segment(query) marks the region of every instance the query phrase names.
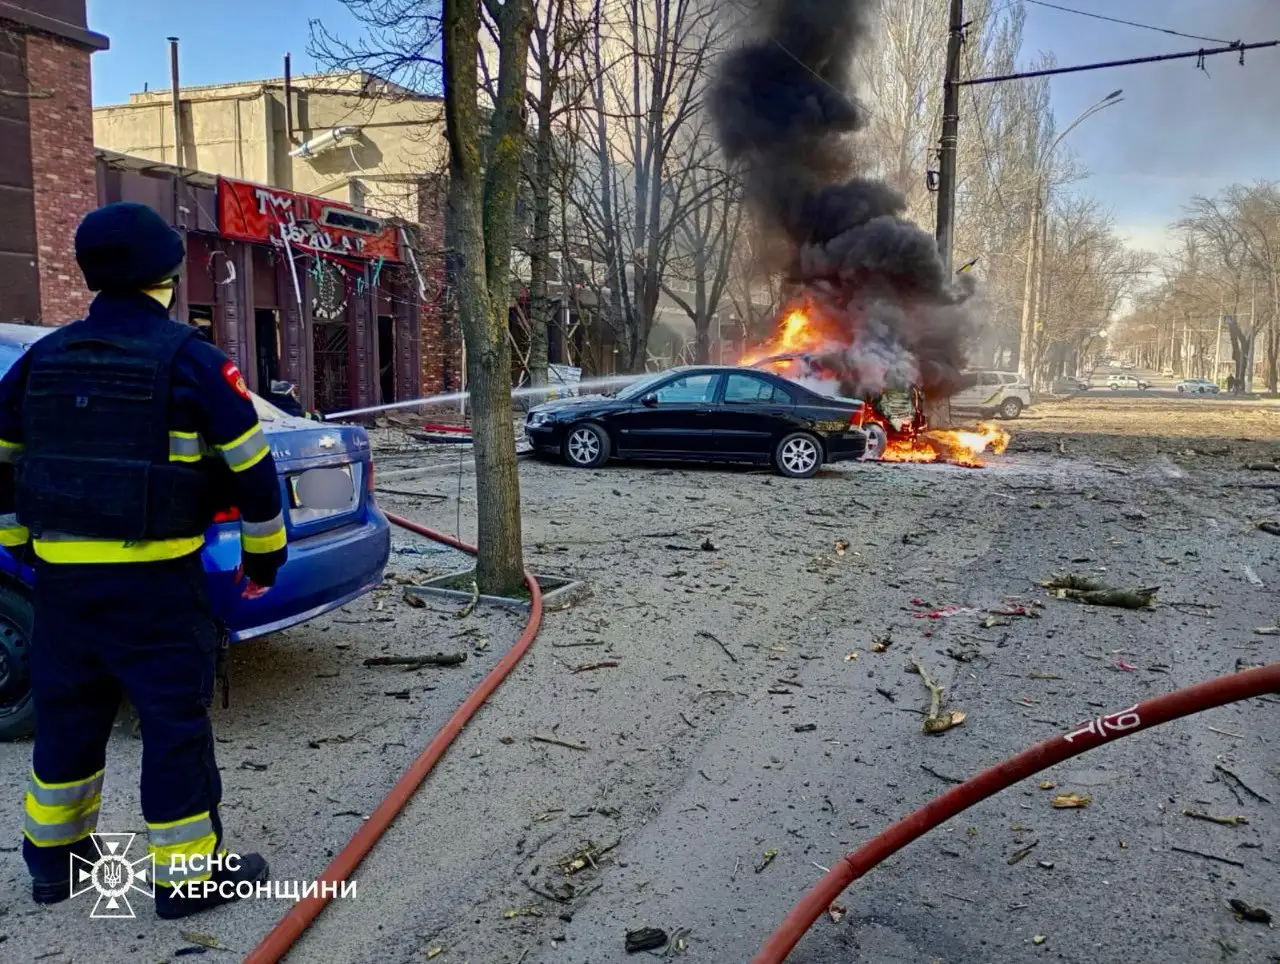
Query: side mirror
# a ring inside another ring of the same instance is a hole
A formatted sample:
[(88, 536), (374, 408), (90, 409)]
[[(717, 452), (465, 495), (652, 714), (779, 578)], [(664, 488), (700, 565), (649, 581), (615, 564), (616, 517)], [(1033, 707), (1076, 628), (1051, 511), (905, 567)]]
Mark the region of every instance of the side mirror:
[(658, 396), (654, 393), (648, 393), (641, 398), (641, 404), (648, 408), (656, 407), (658, 403)]

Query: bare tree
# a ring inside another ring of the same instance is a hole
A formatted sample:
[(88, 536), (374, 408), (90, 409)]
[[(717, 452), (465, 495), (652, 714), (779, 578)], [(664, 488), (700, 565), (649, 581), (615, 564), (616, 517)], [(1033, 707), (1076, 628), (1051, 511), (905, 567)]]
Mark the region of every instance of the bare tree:
[(676, 195), (687, 200), (680, 208), (666, 277), (661, 280), (662, 289), (689, 317), (695, 328), (694, 362), (707, 365), (711, 358), (711, 324), (725, 298), (735, 251), (745, 211), (737, 179), (725, 169), (715, 152), (708, 125), (704, 120), (684, 142), (680, 154), (688, 160), (678, 181), (681, 189)]
[(645, 370), (647, 349), (678, 228), (713, 187), (694, 185), (688, 156), (676, 167), (678, 137), (698, 114), (699, 102), (722, 30), (720, 14), (705, 0), (594, 0), (591, 33), (584, 44), (580, 68), (588, 80), (584, 120), (574, 131), (582, 140), (575, 172), (577, 184), (571, 196), (577, 243), (603, 270), (593, 278), (617, 340), (620, 367), (632, 373)]

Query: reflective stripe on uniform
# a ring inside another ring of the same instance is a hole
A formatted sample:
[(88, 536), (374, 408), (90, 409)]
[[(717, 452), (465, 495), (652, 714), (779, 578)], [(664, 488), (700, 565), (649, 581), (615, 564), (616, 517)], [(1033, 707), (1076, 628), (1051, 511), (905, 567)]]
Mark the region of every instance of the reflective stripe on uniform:
[(208, 446), (197, 432), (169, 431), (169, 460), (183, 462), (198, 462), (208, 450)]
[(212, 856), (218, 843), (210, 813), (207, 811), (189, 818), (165, 823), (148, 823), (149, 850), (155, 857), (155, 879), (157, 884), (170, 885), (185, 881), (206, 879), (211, 875), (207, 861), (197, 861), (200, 871), (194, 872), (186, 867), (173, 867), (175, 859), (181, 856), (184, 864), (190, 864), (186, 859), (197, 854), (203, 857)]
[(32, 771), (25, 800), (24, 835), (37, 847), (63, 846), (83, 839), (95, 830), (100, 806), (104, 772), (100, 770), (86, 779), (61, 783), (48, 783), (41, 781)]
[(28, 541), (29, 537), (28, 529), (19, 523), (16, 514), (12, 513), (0, 514), (0, 546), (7, 547), (15, 547), (23, 545)]
[(22, 451), (23, 447), (23, 443), (13, 442), (0, 437), (0, 464), (15, 462)]
[(199, 550), (205, 544), (203, 535), (160, 540), (145, 540), (133, 542), (87, 538), (55, 532), (47, 532), (31, 542), (36, 555), (43, 561), (56, 564), (117, 563), (162, 561), (180, 558)]
[(221, 444), (216, 447), (232, 471), (237, 472), (245, 471), (260, 462), (269, 452), (269, 447), (260, 424), (255, 424), (250, 430), (226, 445)]
[(287, 542), (283, 512), (266, 522), (249, 522), (241, 519), (241, 539), (242, 551), (260, 554), (278, 551), (286, 546)]

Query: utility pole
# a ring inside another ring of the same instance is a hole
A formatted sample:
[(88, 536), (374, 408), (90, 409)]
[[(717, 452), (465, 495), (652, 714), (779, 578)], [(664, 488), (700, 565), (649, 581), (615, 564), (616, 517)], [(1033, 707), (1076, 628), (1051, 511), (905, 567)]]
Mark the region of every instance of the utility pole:
[(937, 241), (945, 269), (945, 276), (950, 278), (952, 269), (956, 201), (961, 52), (964, 39), (963, 0), (951, 0), (950, 15), (950, 31), (944, 85), (944, 103), (939, 155), (939, 190), (937, 208)]
[(1038, 178), (1035, 187), (1028, 229), (1028, 242), (1022, 314), (1020, 332), (1018, 374), (1025, 380), (1030, 378), (1031, 354), (1033, 336), (1034, 294), (1038, 251), (1042, 186)]

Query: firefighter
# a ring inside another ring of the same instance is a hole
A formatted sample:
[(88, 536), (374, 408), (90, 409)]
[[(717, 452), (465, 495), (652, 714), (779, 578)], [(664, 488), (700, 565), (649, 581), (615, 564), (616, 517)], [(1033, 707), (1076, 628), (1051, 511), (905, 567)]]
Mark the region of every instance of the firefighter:
[(287, 553), (279, 481), (250, 395), (235, 364), (191, 328), (168, 319), (184, 254), (182, 239), (151, 207), (117, 202), (86, 215), (75, 235), (76, 258), (94, 299), (86, 319), (61, 327), (34, 343), (0, 382), (0, 543), (27, 554), (35, 568), (33, 633), (30, 668), (36, 723), (32, 768), (25, 804), (24, 854), (38, 904), (69, 898), (71, 854), (95, 863), (100, 856), (93, 840), (104, 781), (105, 749), (122, 696), (137, 710), (143, 744), (141, 802), (155, 864), (156, 910), (161, 918), (179, 918), (235, 898), (237, 882), (267, 880), (267, 864), (259, 854), (225, 855), (219, 809), (221, 788), (209, 713), (221, 643), (201, 558), (203, 535), (218, 507), (233, 504), (240, 510), (241, 560), (235, 590), (253, 599), (271, 587)]

